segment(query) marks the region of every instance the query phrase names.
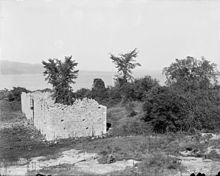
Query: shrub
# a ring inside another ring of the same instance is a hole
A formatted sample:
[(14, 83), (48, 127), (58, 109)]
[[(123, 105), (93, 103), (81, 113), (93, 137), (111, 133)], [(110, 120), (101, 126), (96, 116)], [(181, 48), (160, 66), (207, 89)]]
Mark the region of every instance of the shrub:
[(10, 92), (8, 89), (3, 89), (5, 90), (0, 90), (0, 100), (3, 99), (7, 98), (9, 96)]
[(199, 90), (195, 91), (191, 94), (187, 95), (188, 94), (185, 95), (190, 103), (191, 104), (193, 123), (192, 125), (196, 128), (200, 130), (203, 129), (205, 129), (209, 131), (218, 130), (220, 125), (220, 101), (216, 91), (212, 89), (208, 89), (210, 90)]
[(136, 79), (135, 80), (132, 84), (133, 84), (133, 91), (134, 89), (133, 96), (133, 100), (137, 100), (141, 101), (145, 99), (144, 98), (145, 94), (149, 91), (154, 87), (159, 86), (159, 82), (155, 79), (154, 79), (150, 76), (145, 76), (144, 78)]
[(117, 104), (121, 101), (122, 97), (120, 93), (120, 90), (118, 86), (114, 86), (116, 87), (109, 87), (107, 88), (108, 102), (108, 106), (113, 106)]
[(74, 93), (74, 97), (78, 99), (89, 98), (90, 90), (85, 88), (82, 88), (78, 90)]
[(149, 91), (154, 87), (159, 86), (159, 84), (157, 80), (156, 79), (152, 79), (151, 76), (145, 76), (144, 78), (136, 79), (132, 82), (128, 82), (123, 84), (123, 85), (118, 88), (120, 93), (122, 97), (122, 103), (126, 103), (130, 101), (143, 101), (146, 94)]
[(27, 92), (25, 93), (30, 92), (30, 91), (25, 88), (21, 87), (13, 87), (13, 88), (8, 95), (8, 100), (11, 101), (21, 101), (21, 93), (23, 92)]
[(188, 118), (189, 114), (190, 114), (188, 102), (185, 98), (179, 95), (174, 91), (166, 87), (155, 87), (147, 94), (145, 102), (143, 105), (143, 110), (145, 113), (143, 119), (144, 121), (149, 123), (152, 127), (154, 132), (164, 133), (168, 131), (174, 132), (182, 130), (184, 131), (189, 129), (190, 125), (189, 127), (190, 122)]

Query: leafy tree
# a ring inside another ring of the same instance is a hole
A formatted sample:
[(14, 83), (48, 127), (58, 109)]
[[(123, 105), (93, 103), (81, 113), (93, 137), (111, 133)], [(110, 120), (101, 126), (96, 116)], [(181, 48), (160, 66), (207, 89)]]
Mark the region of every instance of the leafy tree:
[(106, 87), (105, 89), (105, 84), (103, 80), (99, 78), (97, 78), (93, 80), (93, 85), (92, 89), (90, 93), (90, 97), (94, 99), (100, 103), (103, 104), (103, 100), (104, 102), (108, 100), (109, 96), (108, 98), (108, 93)]
[(199, 89), (207, 89), (213, 87), (217, 84), (217, 77), (219, 76), (219, 72), (217, 69), (217, 65), (203, 58), (200, 60), (193, 57), (188, 56), (186, 59), (181, 59), (183, 60), (176, 59), (176, 62), (172, 63), (169, 67), (165, 67), (163, 71), (165, 74), (167, 79), (166, 83), (168, 86), (172, 86), (185, 91), (191, 91)]
[(72, 56), (68, 57), (65, 57), (64, 62), (60, 61), (62, 60), (54, 59), (49, 59), (48, 62), (44, 61), (42, 63), (45, 69), (44, 74), (47, 77), (44, 79), (48, 81), (48, 83), (52, 84), (54, 92), (53, 95), (54, 99), (55, 97), (55, 102), (58, 103), (66, 104), (68, 105), (73, 103), (73, 94), (71, 84), (74, 84), (75, 82), (74, 80), (77, 78), (79, 70), (75, 70), (75, 67), (79, 64), (74, 61), (76, 60), (72, 60)]
[(189, 101), (188, 103), (187, 99), (180, 95), (176, 92), (166, 87), (155, 87), (147, 94), (146, 99), (143, 105), (143, 107), (144, 115), (143, 120), (151, 125), (154, 132), (163, 133), (170, 131), (174, 132), (179, 131), (186, 131), (191, 128), (190, 110)]
[(93, 80), (93, 88), (91, 89), (98, 90), (104, 90), (105, 88), (105, 84), (103, 80), (99, 78), (97, 78)]
[(189, 56), (185, 59), (179, 60), (177, 58), (175, 63), (173, 63), (168, 67), (164, 68), (164, 72), (167, 78), (166, 82), (169, 87), (177, 92), (188, 101), (190, 108), (191, 114), (190, 112), (191, 123), (194, 128), (201, 130), (201, 129), (214, 130), (219, 128), (220, 124), (220, 111), (219, 104), (220, 106), (219, 92), (217, 82), (217, 77), (219, 76), (219, 72), (216, 64), (212, 63), (204, 58), (198, 59)]
[(121, 86), (119, 88), (119, 86), (115, 88), (118, 88), (118, 90), (122, 98), (122, 103), (126, 103), (129, 101), (143, 101), (146, 94), (149, 91), (154, 87), (157, 86), (159, 86), (159, 84), (157, 80), (152, 78), (151, 76), (146, 76), (143, 78), (135, 79), (134, 81), (125, 83)]
[(118, 70), (118, 75), (116, 75), (116, 81), (119, 85), (120, 86), (126, 83), (131, 80), (133, 80), (132, 71), (136, 66), (141, 66), (140, 63), (138, 63), (133, 59), (136, 58), (138, 53), (136, 47), (135, 49), (128, 53), (124, 54), (119, 54), (119, 56), (113, 56), (115, 55), (111, 54), (110, 58), (115, 65)]

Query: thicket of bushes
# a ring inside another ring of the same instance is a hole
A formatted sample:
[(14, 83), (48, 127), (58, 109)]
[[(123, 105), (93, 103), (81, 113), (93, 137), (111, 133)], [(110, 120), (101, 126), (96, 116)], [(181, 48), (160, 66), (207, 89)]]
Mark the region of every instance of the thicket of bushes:
[(182, 131), (180, 130), (185, 131), (189, 129), (191, 125), (190, 124), (189, 113), (190, 115), (190, 108), (188, 100), (184, 97), (180, 95), (176, 92), (166, 87), (155, 87), (148, 93), (147, 94), (143, 105), (143, 109), (145, 113), (143, 119), (144, 121), (149, 123), (153, 128), (153, 131), (161, 133), (164, 133), (168, 131), (171, 132)]
[[(149, 130), (145, 130), (150, 126), (153, 131), (157, 133), (174, 132), (182, 131), (189, 132), (193, 132), (196, 130), (202, 130), (209, 131), (218, 130), (220, 125), (220, 91), (219, 87), (216, 87), (204, 90), (200, 89), (190, 92), (186, 92), (182, 90), (167, 86), (160, 86), (157, 81), (148, 76), (148, 77), (137, 79), (133, 82), (127, 83), (120, 87), (119, 86), (97, 89), (93, 87), (91, 90), (87, 89), (81, 89), (76, 92), (77, 97), (80, 98), (86, 97), (95, 99), (100, 103), (111, 107), (120, 103), (123, 106), (128, 106), (131, 101), (139, 101), (143, 103), (143, 115), (133, 111), (132, 107), (127, 108), (127, 116), (128, 120), (120, 127), (121, 134), (127, 133), (127, 135), (135, 134), (139, 135), (140, 134), (149, 133)], [(128, 119), (131, 117), (136, 115), (141, 116), (141, 118)]]
[(167, 78), (166, 87), (157, 87), (152, 89), (146, 94), (143, 107), (145, 113), (143, 119), (146, 122), (151, 125), (154, 131), (157, 132), (163, 133), (167, 131), (175, 132), (180, 131), (191, 131), (199, 130), (214, 131), (219, 130), (220, 122), (220, 90), (217, 84), (217, 77), (219, 76), (219, 72), (217, 69), (217, 65), (203, 58), (201, 60), (190, 57), (185, 58), (187, 59), (177, 60), (168, 67), (163, 70)]
[(30, 92), (30, 91), (25, 88), (21, 87), (13, 87), (12, 90), (8, 91), (7, 97), (5, 97), (9, 100), (7, 101), (21, 101), (21, 93), (23, 92), (27, 92), (25, 93)]
[(151, 76), (146, 76), (143, 78), (136, 79), (132, 82), (128, 82), (120, 86), (120, 85), (116, 83), (115, 86), (110, 86), (106, 88), (103, 80), (99, 79), (94, 79), (92, 89), (86, 89), (84, 88), (80, 89), (74, 93), (74, 97), (77, 98), (83, 98), (85, 97), (94, 99), (100, 103), (106, 105), (110, 107), (119, 103), (125, 103), (132, 101), (143, 101), (146, 94), (152, 88), (156, 86), (159, 86), (159, 82), (155, 79), (151, 78)]

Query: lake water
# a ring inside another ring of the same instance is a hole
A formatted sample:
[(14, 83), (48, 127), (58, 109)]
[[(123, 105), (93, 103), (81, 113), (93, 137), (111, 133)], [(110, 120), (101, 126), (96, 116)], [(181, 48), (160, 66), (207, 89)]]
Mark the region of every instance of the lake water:
[[(1, 90), (5, 88), (10, 89), (17, 86), (24, 87), (27, 89), (31, 90), (35, 90), (47, 88), (51, 88), (51, 85), (47, 83), (44, 78), (43, 74), (19, 74), (17, 75), (0, 75), (0, 90)], [(114, 85), (114, 73), (108, 72), (82, 71), (78, 73), (80, 74), (76, 80), (76, 84), (73, 85), (73, 89), (76, 90), (82, 88), (91, 88), (93, 83), (94, 78), (100, 78), (104, 81), (106, 86)], [(162, 75), (160, 74), (151, 74), (153, 78), (155, 78), (161, 81), (162, 83), (164, 80), (164, 78), (160, 76)], [(135, 73), (134, 75), (136, 78), (141, 77), (148, 74), (140, 73)]]
[[(51, 85), (46, 82), (48, 81), (45, 81), (45, 77), (41, 74), (19, 74), (17, 75), (0, 75), (0, 90), (5, 88), (10, 89), (17, 86), (24, 87), (30, 90), (35, 90), (47, 88), (51, 88)], [(108, 73), (103, 73), (91, 72), (89, 73), (81, 73), (76, 80), (76, 84), (72, 85), (75, 90), (81, 88), (91, 88), (93, 83), (93, 79), (96, 78), (102, 78), (106, 85), (113, 85), (113, 77), (112, 75)]]

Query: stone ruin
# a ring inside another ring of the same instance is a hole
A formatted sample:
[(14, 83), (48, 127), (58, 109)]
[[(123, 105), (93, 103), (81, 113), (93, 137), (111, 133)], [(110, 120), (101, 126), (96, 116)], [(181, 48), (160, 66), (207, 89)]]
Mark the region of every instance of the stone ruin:
[(106, 133), (106, 114), (107, 108), (104, 106), (98, 104), (95, 100), (91, 99), (83, 99), (81, 100), (77, 99), (71, 106), (55, 103), (51, 97), (51, 93), (47, 92), (42, 92), (39, 91), (31, 93), (21, 93), (21, 100), (22, 112), (25, 114), (26, 118), (30, 120), (39, 131), (45, 136), (46, 140), (52, 140), (64, 138), (75, 137), (100, 136)]

